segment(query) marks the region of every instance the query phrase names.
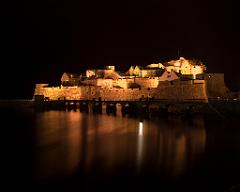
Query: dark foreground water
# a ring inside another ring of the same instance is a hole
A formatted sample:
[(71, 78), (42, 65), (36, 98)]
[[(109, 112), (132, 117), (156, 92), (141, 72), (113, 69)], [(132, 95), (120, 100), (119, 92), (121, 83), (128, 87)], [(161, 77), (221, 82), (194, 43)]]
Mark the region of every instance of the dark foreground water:
[(46, 191), (240, 191), (240, 132), (239, 119), (198, 116), (189, 117), (171, 116), (154, 118), (149, 120), (136, 118), (122, 117), (119, 113), (115, 116), (86, 114), (78, 111), (54, 111), (36, 112), (30, 108), (18, 107), (9, 107), (3, 106), (1, 110), (1, 137), (3, 142), (2, 146), (1, 157), (4, 161), (2, 164), (1, 181), (8, 189), (15, 188), (19, 190)]

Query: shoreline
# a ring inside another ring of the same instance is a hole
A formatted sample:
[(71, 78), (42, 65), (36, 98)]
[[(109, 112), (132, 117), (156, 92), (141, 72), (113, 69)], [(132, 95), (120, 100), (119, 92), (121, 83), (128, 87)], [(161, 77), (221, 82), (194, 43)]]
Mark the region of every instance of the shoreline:
[[(233, 117), (240, 115), (240, 100), (211, 100), (207, 103), (192, 102), (190, 108), (188, 103), (181, 102), (169, 102), (168, 105), (162, 103), (158, 103), (157, 108), (155, 103), (157, 101), (150, 101), (147, 108), (146, 107), (147, 102), (135, 101), (130, 101), (134, 104), (130, 107), (125, 107), (124, 100), (122, 104), (116, 104), (112, 105), (115, 102), (110, 100), (108, 104), (102, 101), (100, 106), (98, 101), (88, 101), (87, 105), (83, 106), (79, 103), (69, 103), (65, 105), (64, 101), (46, 101), (39, 103), (35, 103), (35, 101), (30, 99), (15, 99), (13, 100), (0, 100), (0, 108), (6, 109), (8, 108), (19, 109), (28, 108), (32, 109), (36, 111), (47, 111), (51, 110), (62, 111), (79, 110), (79, 112), (89, 112), (96, 114), (106, 113), (115, 115), (116, 111), (116, 106), (118, 106), (122, 112), (123, 116), (127, 115), (134, 116), (148, 115), (152, 116), (167, 115), (193, 115), (197, 114), (208, 115), (216, 115), (222, 118), (226, 118)], [(105, 109), (108, 105), (108, 110)], [(4, 113), (4, 109), (2, 112)]]

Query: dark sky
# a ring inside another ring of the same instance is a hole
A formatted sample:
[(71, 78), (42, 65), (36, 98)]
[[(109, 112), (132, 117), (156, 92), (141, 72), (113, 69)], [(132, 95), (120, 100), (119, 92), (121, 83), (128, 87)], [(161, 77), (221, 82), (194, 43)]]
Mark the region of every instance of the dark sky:
[(239, 22), (239, 11), (236, 1), (219, 1), (215, 0), (203, 1), (174, 1), (170, 0), (162, 1), (158, 0), (136, 1), (84, 1), (36, 0), (31, 1), (8, 1), (4, 14), (2, 26), (3, 35), (2, 80), (2, 89), (1, 98), (32, 98), (34, 84), (38, 82), (59, 82), (61, 74), (65, 71), (82, 72), (88, 68), (100, 67), (106, 65), (116, 65), (117, 70), (126, 70), (132, 65), (145, 65), (155, 62), (163, 62), (173, 59), (177, 59), (179, 50), (181, 56), (188, 58), (195, 58), (203, 61), (207, 67), (207, 72), (225, 72), (227, 85), (233, 89), (240, 89), (240, 79), (239, 72), (240, 68), (239, 57), (240, 53)]

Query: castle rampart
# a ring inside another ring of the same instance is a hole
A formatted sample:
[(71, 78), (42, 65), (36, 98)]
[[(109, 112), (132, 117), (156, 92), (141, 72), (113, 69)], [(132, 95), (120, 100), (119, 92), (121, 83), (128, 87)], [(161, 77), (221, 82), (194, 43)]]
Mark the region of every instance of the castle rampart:
[(229, 89), (226, 86), (224, 80), (224, 74), (222, 73), (209, 73), (205, 75), (206, 85), (208, 91), (207, 93), (209, 98), (215, 98), (219, 97), (224, 98), (228, 98), (230, 95), (231, 94)]
[[(228, 98), (231, 93), (224, 83), (224, 74), (218, 73), (214, 73), (204, 74), (205, 66), (203, 65), (197, 65), (181, 57), (180, 60), (168, 62), (166, 67), (152, 64), (156, 68), (156, 72), (162, 71), (161, 76), (147, 77), (143, 77), (140, 75), (142, 71), (146, 69), (136, 66), (134, 70), (132, 66), (125, 75), (120, 75), (115, 69), (113, 65), (104, 70), (100, 70), (101, 74), (101, 77), (87, 71), (88, 76), (84, 77), (80, 75), (64, 73), (61, 79), (62, 85), (58, 87), (51, 87), (47, 84), (36, 84), (34, 95), (43, 95), (45, 99), (52, 100), (66, 99), (67, 100), (89, 100), (96, 99), (100, 97), (104, 100), (139, 100), (140, 98), (147, 97), (165, 100), (175, 100), (179, 101), (190, 100), (195, 100), (208, 101), (208, 98)], [(189, 71), (183, 73), (181, 69), (177, 72), (181, 67), (185, 69), (192, 69)], [(147, 69), (154, 72), (155, 68)], [(171, 71), (166, 70), (171, 68)], [(93, 70), (95, 73), (97, 70)]]
[(159, 81), (157, 77), (153, 77), (155, 78), (135, 78), (135, 83), (136, 83), (141, 86), (141, 88), (145, 89), (150, 88), (157, 88)]
[(180, 81), (176, 81), (169, 85), (160, 85), (155, 89), (151, 90), (151, 96), (157, 99), (176, 100), (183, 100), (181, 101), (188, 100), (202, 100), (207, 101), (208, 98), (206, 93), (206, 89), (205, 82), (203, 81), (196, 83), (189, 81), (182, 82)]
[(176, 100), (207, 100), (207, 96), (206, 92), (205, 81), (201, 80), (195, 82), (191, 80), (189, 81), (179, 81), (163, 83), (164, 85), (159, 84), (157, 88), (129, 88), (127, 89), (110, 87), (90, 86), (90, 85), (70, 87), (42, 87), (37, 85), (35, 93), (40, 95), (44, 95), (48, 99), (55, 100), (63, 98), (71, 100), (85, 99), (90, 100), (101, 97), (104, 100), (138, 100), (143, 97), (154, 97), (155, 99)]

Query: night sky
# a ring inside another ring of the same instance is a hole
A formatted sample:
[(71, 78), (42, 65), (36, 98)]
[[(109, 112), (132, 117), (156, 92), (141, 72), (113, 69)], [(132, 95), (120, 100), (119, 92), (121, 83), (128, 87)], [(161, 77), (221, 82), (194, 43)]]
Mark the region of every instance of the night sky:
[(170, 0), (162, 1), (158, 0), (136, 1), (86, 1), (35, 0), (31, 1), (12, 1), (3, 6), (4, 14), (1, 30), (3, 31), (2, 40), (3, 54), (1, 68), (1, 81), (2, 85), (0, 98), (32, 98), (34, 83), (60, 83), (61, 74), (65, 71), (72, 72), (83, 72), (88, 68), (95, 68), (107, 65), (115, 65), (118, 70), (126, 70), (132, 65), (145, 65), (155, 62), (163, 62), (173, 59), (178, 59), (178, 49), (181, 57), (200, 59), (207, 67), (207, 72), (224, 72), (227, 85), (234, 90), (240, 90), (240, 65), (239, 58), (240, 54), (239, 21), (239, 12), (236, 0), (219, 1), (215, 0), (203, 1), (174, 1)]

